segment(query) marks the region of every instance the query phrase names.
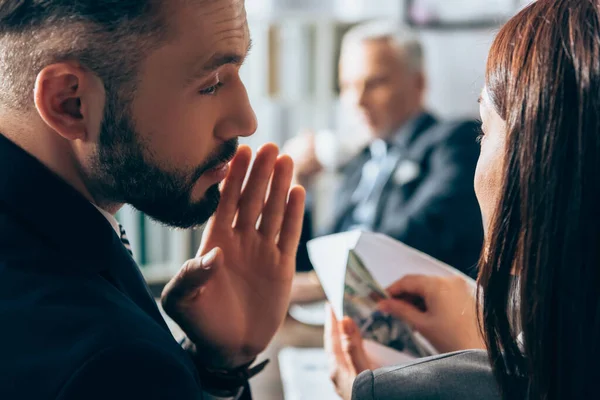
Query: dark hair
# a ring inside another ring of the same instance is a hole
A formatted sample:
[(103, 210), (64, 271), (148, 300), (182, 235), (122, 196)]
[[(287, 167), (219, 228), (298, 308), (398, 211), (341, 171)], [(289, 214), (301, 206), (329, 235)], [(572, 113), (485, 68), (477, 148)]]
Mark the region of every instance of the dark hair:
[(123, 85), (130, 84), (128, 89), (133, 91), (136, 68), (143, 55), (151, 48), (161, 42), (164, 35), (164, 27), (160, 1), (150, 0), (0, 0), (0, 103), (6, 107), (27, 107), (32, 105), (33, 86), (38, 72), (48, 64), (66, 60), (76, 60), (97, 74), (104, 82), (106, 86), (123, 89)]
[[(502, 28), (492, 46), (487, 64), (486, 87), (494, 106), (507, 125), (502, 187), (498, 205), (489, 230), (487, 249), (480, 263), (480, 283), (483, 293), (482, 320), (491, 361), (504, 398), (555, 399), (580, 399), (597, 397), (600, 374), (600, 180), (600, 16), (597, 2), (592, 0), (538, 0), (523, 10)], [(523, 344), (519, 344), (518, 335), (522, 328)]]

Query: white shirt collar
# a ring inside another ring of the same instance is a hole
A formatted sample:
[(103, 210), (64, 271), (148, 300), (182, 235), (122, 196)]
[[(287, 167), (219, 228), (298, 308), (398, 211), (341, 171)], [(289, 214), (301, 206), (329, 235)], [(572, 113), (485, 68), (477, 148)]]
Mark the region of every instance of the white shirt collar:
[(120, 238), (121, 233), (120, 230), (120, 226), (118, 222), (115, 217), (111, 214), (92, 203), (97, 210), (106, 218), (111, 225), (114, 230)]

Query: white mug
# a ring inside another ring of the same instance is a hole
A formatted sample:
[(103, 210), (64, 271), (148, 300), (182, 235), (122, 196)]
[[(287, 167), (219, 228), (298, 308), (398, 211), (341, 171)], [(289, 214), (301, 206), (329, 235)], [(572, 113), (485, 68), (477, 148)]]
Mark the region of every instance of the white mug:
[(337, 132), (330, 130), (320, 130), (315, 135), (315, 154), (317, 159), (326, 170), (330, 171), (334, 171), (348, 162), (363, 148), (367, 145), (368, 138), (357, 134), (345, 134), (341, 132)]

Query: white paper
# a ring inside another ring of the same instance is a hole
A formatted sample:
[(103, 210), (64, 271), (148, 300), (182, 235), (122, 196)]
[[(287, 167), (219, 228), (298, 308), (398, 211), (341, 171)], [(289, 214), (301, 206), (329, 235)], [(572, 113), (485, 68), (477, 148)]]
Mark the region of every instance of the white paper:
[(335, 388), (329, 377), (329, 368), (327, 360), (327, 355), (323, 348), (295, 348), (289, 347), (281, 350), (278, 357), (285, 400), (311, 400), (315, 399), (326, 400), (339, 400), (340, 398), (336, 393)]
[(309, 241), (307, 245), (310, 258), (328, 299), (338, 319), (343, 318), (343, 300), (344, 282), (349, 249), (353, 249), (360, 257), (375, 279), (385, 288), (406, 275), (414, 274), (440, 276), (461, 276), (475, 288), (475, 281), (457, 270), (413, 248), (382, 234), (362, 231), (352, 231), (322, 237)]
[(459, 271), (424, 253), (382, 234), (369, 232), (361, 232), (354, 250), (361, 258), (373, 276), (383, 287), (387, 287), (404, 276), (413, 274), (439, 276), (461, 276), (475, 286), (475, 281)]
[[(289, 400), (340, 400), (329, 377), (330, 371), (327, 352), (321, 348), (299, 348), (287, 347), (280, 351), (278, 358), (284, 392), (284, 399)], [(387, 366), (403, 364), (414, 361), (414, 358), (390, 348), (366, 339), (364, 346), (368, 357), (377, 366)]]

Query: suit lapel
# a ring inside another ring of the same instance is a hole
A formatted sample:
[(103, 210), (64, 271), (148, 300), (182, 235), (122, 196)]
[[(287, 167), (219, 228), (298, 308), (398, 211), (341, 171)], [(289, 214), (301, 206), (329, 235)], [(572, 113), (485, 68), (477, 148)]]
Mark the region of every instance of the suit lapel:
[(123, 245), (119, 245), (119, 270), (112, 268), (106, 273), (105, 277), (110, 280), (117, 289), (132, 301), (147, 314), (151, 316), (161, 326), (168, 331), (169, 330), (145, 281), (138, 266)]
[(411, 121), (410, 121), (395, 134), (391, 141), (393, 147), (405, 149), (409, 149), (419, 136), (438, 122), (430, 113), (423, 113)]

